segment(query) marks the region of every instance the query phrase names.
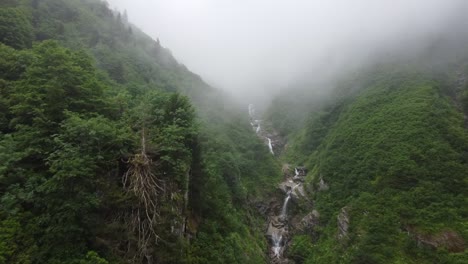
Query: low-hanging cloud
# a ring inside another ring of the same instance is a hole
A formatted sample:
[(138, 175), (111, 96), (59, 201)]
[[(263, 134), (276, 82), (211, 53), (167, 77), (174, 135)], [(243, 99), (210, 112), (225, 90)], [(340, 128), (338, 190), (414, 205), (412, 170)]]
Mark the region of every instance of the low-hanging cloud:
[(274, 87), (283, 87), (306, 75), (312, 78), (329, 78), (342, 70), (372, 61), (378, 54), (391, 53), (397, 50), (423, 50), (445, 33), (452, 29), (456, 18), (461, 28), (468, 28), (467, 21), (460, 21), (468, 11), (468, 1), (460, 0), (275, 0), (109, 0), (111, 5), (119, 10), (127, 10), (130, 21), (154, 38), (159, 38), (163, 45), (171, 49), (176, 58), (213, 85), (220, 87), (240, 96), (264, 94)]

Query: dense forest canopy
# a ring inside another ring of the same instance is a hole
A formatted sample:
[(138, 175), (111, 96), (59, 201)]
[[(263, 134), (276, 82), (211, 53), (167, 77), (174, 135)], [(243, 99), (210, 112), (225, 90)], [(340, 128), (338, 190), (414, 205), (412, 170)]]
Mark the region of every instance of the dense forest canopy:
[[(130, 24), (124, 14), (110, 10), (106, 2), (95, 0), (79, 0), (15, 1), (2, 1), (0, 12), (1, 71), (0, 98), (0, 153), (2, 161), (0, 167), (0, 263), (123, 263), (132, 262), (153, 263), (262, 262), (264, 242), (259, 230), (249, 226), (253, 213), (244, 206), (253, 194), (259, 195), (266, 190), (253, 185), (260, 182), (272, 187), (265, 179), (278, 175), (275, 163), (248, 128), (247, 118), (223, 105), (223, 94), (207, 85), (173, 58), (169, 51)], [(254, 159), (262, 161), (261, 167), (255, 164)]]

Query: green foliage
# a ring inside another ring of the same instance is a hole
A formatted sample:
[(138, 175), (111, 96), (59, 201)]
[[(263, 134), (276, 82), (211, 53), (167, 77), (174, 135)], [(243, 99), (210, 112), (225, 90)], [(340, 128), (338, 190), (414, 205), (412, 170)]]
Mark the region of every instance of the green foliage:
[(245, 239), (247, 237), (242, 236), (237, 233), (231, 233), (225, 236), (215, 235), (208, 235), (202, 232), (201, 232), (193, 248), (197, 254), (190, 259), (189, 263), (257, 263), (265, 263), (265, 259), (260, 253), (263, 249)]
[(13, 254), (17, 249), (17, 245), (14, 241), (15, 233), (20, 230), (20, 226), (18, 222), (14, 221), (14, 219), (6, 219), (8, 220), (3, 220), (0, 224), (0, 263), (7, 263), (6, 260), (11, 258)]
[[(105, 2), (94, 0), (73, 0), (15, 1), (2, 2), (0, 13), (0, 89), (0, 248), (0, 263), (120, 263), (132, 261), (138, 245), (138, 234), (130, 228), (127, 217), (132, 210), (140, 209), (135, 197), (123, 191), (122, 176), (127, 170), (129, 157), (144, 150), (153, 162), (152, 172), (157, 176), (165, 190), (160, 198), (158, 225), (154, 228), (161, 239), (151, 251), (156, 263), (204, 263), (208, 261), (226, 263), (262, 263), (266, 244), (262, 229), (264, 222), (250, 207), (257, 196), (265, 196), (279, 179), (279, 168), (265, 147), (250, 129), (246, 117), (223, 100), (224, 95), (208, 86), (197, 76), (175, 61), (169, 51), (127, 22), (120, 14), (110, 10)], [(192, 221), (186, 228), (193, 237), (190, 244), (182, 227), (186, 221)]]
[(85, 258), (81, 260), (73, 262), (71, 263), (82, 264), (108, 264), (109, 262), (99, 256), (96, 252), (92, 251), (87, 252), (87, 253)]
[(97, 80), (95, 71), (93, 67), (91, 58), (87, 57), (84, 53), (80, 52), (75, 53), (61, 47), (56, 42), (48, 41), (36, 46), (33, 50), (35, 56), (34, 61), (27, 69), (22, 77), (22, 80), (17, 82), (16, 88), (12, 94), (12, 114), (16, 115), (9, 126), (13, 127), (21, 125), (32, 125), (45, 128), (55, 126), (64, 118), (64, 111), (67, 110), (80, 113), (84, 111), (97, 112), (106, 105), (100, 99), (103, 92), (103, 84)]
[(8, 8), (2, 7), (4, 8), (0, 8), (0, 42), (9, 46), (20, 49), (23, 48), (27, 48), (31, 46), (33, 38), (33, 30), (30, 19), (27, 14), (24, 8), (20, 8), (12, 7)]
[(302, 263), (311, 256), (313, 249), (312, 251), (313, 244), (310, 237), (306, 235), (297, 235), (292, 238), (292, 241), (288, 249), (288, 256), (296, 261), (300, 263)]
[[(117, 164), (117, 160), (130, 146), (129, 133), (119, 129), (113, 121), (98, 115), (106, 113), (103, 93), (105, 85), (96, 78), (97, 74), (90, 57), (81, 52), (72, 52), (53, 42), (45, 42), (35, 46), (32, 50), (17, 52), (2, 46), (9, 55), (1, 66), (5, 69), (3, 82), (8, 89), (3, 90), (5, 97), (4, 105), (8, 111), (4, 122), (9, 125), (1, 139), (2, 154), (6, 154), (1, 169), (0, 186), (3, 191), (1, 213), (3, 223), (19, 223), (23, 228), (6, 237), (15, 247), (5, 250), (4, 258), (10, 263), (45, 262), (59, 262), (80, 255), (86, 248), (91, 233), (90, 229), (98, 224), (96, 210), (100, 205), (100, 200), (97, 194), (100, 186), (97, 176), (106, 172)], [(15, 63), (12, 58), (19, 58)]]
[(281, 178), (279, 166), (275, 163), (272, 156), (251, 130), (246, 118), (237, 118), (244, 113), (231, 114), (223, 113), (226, 117), (226, 121), (222, 122), (203, 124), (199, 140), (201, 151), (195, 152), (194, 162), (197, 162), (192, 175), (191, 209), (203, 217), (203, 220), (198, 227), (197, 238), (191, 248), (189, 258), (192, 263), (265, 263), (264, 255), (266, 244), (263, 233), (264, 219), (246, 206), (267, 195)]
[[(316, 185), (321, 177), (330, 187), (329, 191), (314, 193), (315, 205), (321, 216), (322, 227), (318, 242), (308, 250), (296, 250), (304, 243), (302, 237), (295, 239), (296, 243), (291, 249), (293, 254), (304, 258), (305, 263), (339, 262), (344, 263), (432, 263), (432, 258), (441, 263), (449, 263), (459, 250), (455, 244), (460, 243), (455, 237), (452, 241), (439, 244), (437, 253), (427, 245), (416, 246), (417, 236), (426, 236), (433, 240), (442, 233), (452, 231), (466, 241), (466, 212), (463, 195), (467, 182), (468, 161), (465, 154), (468, 149), (468, 135), (463, 126), (463, 117), (444, 95), (448, 86), (443, 76), (433, 79), (429, 77), (431, 73), (419, 73), (403, 70), (391, 72), (374, 72), (367, 82), (359, 82), (363, 87), (352, 96), (336, 102), (310, 118), (302, 130), (296, 134), (295, 141), (290, 150), (297, 156), (305, 156), (306, 165), (311, 169), (308, 178), (311, 185)], [(343, 241), (337, 241), (337, 216), (343, 206), (348, 206), (351, 223), (349, 237)]]
[[(150, 145), (158, 149), (161, 161), (160, 171), (170, 172), (172, 179), (178, 181), (181, 187), (191, 162), (191, 148), (196, 134), (194, 110), (187, 98), (176, 94), (168, 95), (161, 93), (160, 100), (147, 100), (144, 106), (154, 113), (162, 113), (157, 120), (149, 120), (151, 113), (142, 115), (139, 122), (118, 113), (124, 108), (111, 104), (120, 102), (110, 94), (106, 96), (108, 84), (102, 81), (90, 57), (81, 51), (73, 52), (52, 41), (44, 41), (28, 51), (18, 51), (2, 46), (2, 52), (8, 55), (3, 58), (2, 105), (6, 110), (1, 122), (6, 125), (0, 138), (3, 162), (0, 168), (0, 188), (3, 192), (0, 212), (5, 241), (1, 248), (2, 260), (12, 263), (37, 262), (61, 263), (73, 261), (83, 255), (98, 234), (106, 233), (105, 216), (99, 210), (119, 205), (109, 197), (122, 197), (115, 193), (119, 186), (119, 163), (122, 158), (135, 150), (139, 133), (130, 128), (145, 123), (151, 132)], [(91, 255), (76, 263), (98, 263), (103, 262)], [(122, 199), (119, 206), (124, 206), (123, 202), (129, 199)], [(23, 230), (20, 226), (28, 227)]]

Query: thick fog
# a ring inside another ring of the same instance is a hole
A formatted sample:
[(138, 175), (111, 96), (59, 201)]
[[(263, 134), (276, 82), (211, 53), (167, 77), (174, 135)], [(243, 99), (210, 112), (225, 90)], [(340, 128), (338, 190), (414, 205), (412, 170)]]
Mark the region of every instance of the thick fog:
[(225, 89), (238, 96), (253, 96), (270, 92), (280, 87), (285, 87), (302, 78), (330, 79), (342, 72), (376, 60), (384, 55), (391, 57), (406, 51), (408, 54), (426, 49), (434, 42), (444, 38), (444, 34), (456, 27), (464, 30), (468, 28), (464, 15), (468, 13), (468, 1), (460, 0), (284, 0), (109, 0), (110, 5), (121, 11), (126, 10), (130, 21), (154, 38), (159, 38), (163, 46), (168, 47), (179, 61), (213, 85)]

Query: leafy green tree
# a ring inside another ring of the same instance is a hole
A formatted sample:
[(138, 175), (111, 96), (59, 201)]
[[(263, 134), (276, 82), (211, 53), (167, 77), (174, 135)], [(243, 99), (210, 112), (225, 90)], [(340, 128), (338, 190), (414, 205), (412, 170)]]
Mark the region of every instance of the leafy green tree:
[(2, 43), (18, 49), (31, 47), (32, 42), (33, 38), (33, 29), (31, 25), (30, 19), (26, 13), (23, 8), (0, 8), (0, 42)]
[(81, 112), (99, 112), (105, 105), (101, 98), (104, 89), (104, 85), (98, 81), (91, 59), (81, 52), (75, 53), (59, 46), (56, 42), (51, 41), (47, 41), (37, 45), (34, 49), (35, 56), (34, 63), (25, 71), (23, 79), (16, 84), (15, 92), (12, 95), (12, 112), (15, 116), (11, 124), (12, 128), (18, 125), (33, 125), (36, 127), (42, 127), (44, 130), (57, 128), (58, 124), (64, 119), (64, 110), (80, 113)]

